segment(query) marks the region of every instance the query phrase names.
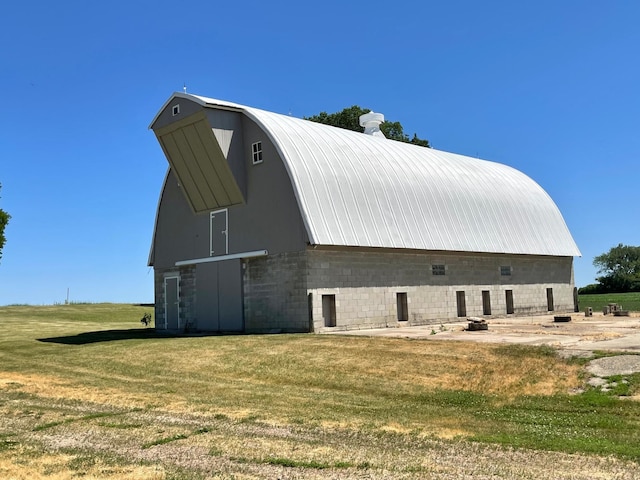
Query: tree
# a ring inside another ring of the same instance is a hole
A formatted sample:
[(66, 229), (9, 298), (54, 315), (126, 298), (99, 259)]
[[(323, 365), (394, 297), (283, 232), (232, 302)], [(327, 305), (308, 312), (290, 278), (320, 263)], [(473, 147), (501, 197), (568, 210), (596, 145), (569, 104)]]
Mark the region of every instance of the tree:
[[(359, 123), (359, 117), (364, 114), (368, 113), (372, 110), (362, 108), (355, 105), (338, 112), (330, 114), (323, 112), (317, 115), (304, 118), (308, 120), (358, 132), (362, 132), (363, 130)], [(412, 138), (404, 133), (402, 125), (398, 122), (385, 121), (380, 125), (380, 129), (386, 138), (430, 148), (429, 140), (424, 139), (420, 139), (415, 132)]]
[(609, 252), (596, 256), (593, 261), (593, 265), (598, 268), (598, 273), (603, 275), (595, 279), (602, 285), (602, 289), (607, 292), (611, 292), (622, 293), (632, 291), (640, 291), (640, 246), (629, 246), (621, 244), (610, 249)]
[[(8, 213), (1, 209), (0, 210), (0, 260), (2, 257), (2, 250), (5, 244), (6, 240), (4, 233), (5, 228), (9, 221), (11, 217)], [(1, 189), (1, 183), (0, 186)]]

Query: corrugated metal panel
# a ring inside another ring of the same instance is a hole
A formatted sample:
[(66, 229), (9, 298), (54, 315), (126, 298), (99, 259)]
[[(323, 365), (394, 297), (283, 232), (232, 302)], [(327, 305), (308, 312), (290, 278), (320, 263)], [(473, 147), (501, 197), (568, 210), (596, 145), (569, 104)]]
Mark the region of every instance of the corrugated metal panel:
[(432, 250), (573, 256), (580, 256), (579, 251), (555, 203), (539, 185), (522, 173), (505, 165), (375, 137), (213, 99), (188, 95), (187, 97), (211, 107), (241, 110), (254, 119), (270, 137), (280, 152), (290, 175), (311, 243), (323, 245), (380, 247)]

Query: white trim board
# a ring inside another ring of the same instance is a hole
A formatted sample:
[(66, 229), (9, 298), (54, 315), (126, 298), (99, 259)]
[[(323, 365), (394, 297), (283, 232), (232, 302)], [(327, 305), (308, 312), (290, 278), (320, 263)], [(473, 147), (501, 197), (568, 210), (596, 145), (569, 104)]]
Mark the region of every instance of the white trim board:
[(178, 307), (177, 312), (177, 327), (180, 328), (180, 310), (179, 306), (180, 302), (180, 281), (181, 279), (179, 273), (175, 272), (171, 272), (171, 274), (164, 276), (163, 281), (164, 303), (164, 329), (166, 330), (168, 327), (168, 321), (167, 314), (168, 310), (167, 293), (168, 281), (172, 280), (176, 280), (176, 298)]
[(225, 255), (228, 254), (229, 246), (229, 241), (228, 212), (228, 208), (224, 208), (214, 211), (210, 212), (210, 255), (213, 256), (215, 252), (214, 251), (214, 242), (213, 219), (219, 214), (224, 213), (224, 230), (220, 233), (225, 235)]
[(216, 262), (241, 258), (250, 258), (264, 256), (268, 255), (268, 250), (257, 250), (259, 251), (254, 251), (210, 257), (195, 259), (179, 261), (175, 263), (175, 266), (193, 265), (196, 264)]

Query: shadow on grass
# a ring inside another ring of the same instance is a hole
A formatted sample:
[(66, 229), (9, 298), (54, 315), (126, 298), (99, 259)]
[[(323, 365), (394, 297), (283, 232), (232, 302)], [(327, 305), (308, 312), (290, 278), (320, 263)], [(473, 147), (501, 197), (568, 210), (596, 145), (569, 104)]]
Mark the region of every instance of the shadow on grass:
[[(74, 335), (44, 338), (37, 339), (37, 341), (47, 343), (53, 343), (69, 345), (79, 345), (102, 342), (143, 339), (164, 339), (177, 338), (200, 337), (239, 336), (240, 335), (252, 335), (244, 332), (232, 331), (216, 331), (176, 332), (157, 331), (153, 328), (130, 328), (132, 329), (108, 330), (102, 330), (89, 332), (85, 332)], [(261, 334), (269, 335), (283, 333), (278, 329), (274, 329)]]
[(185, 335), (179, 335), (167, 333), (160, 333), (152, 328), (134, 328), (130, 329), (110, 330), (104, 330), (80, 333), (75, 335), (63, 336), (37, 339), (38, 341), (48, 343), (55, 343), (69, 345), (80, 345), (93, 343), (115, 341), (137, 339), (153, 339), (181, 337)]

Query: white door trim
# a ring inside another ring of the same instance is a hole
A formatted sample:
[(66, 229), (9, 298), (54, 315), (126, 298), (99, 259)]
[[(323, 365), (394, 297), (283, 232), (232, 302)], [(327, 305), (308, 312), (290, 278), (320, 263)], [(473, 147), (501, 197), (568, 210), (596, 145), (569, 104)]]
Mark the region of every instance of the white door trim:
[(179, 306), (180, 300), (180, 274), (172, 274), (164, 277), (164, 329), (166, 330), (168, 327), (168, 314), (167, 291), (167, 281), (172, 279), (176, 279), (176, 296), (178, 308), (177, 309), (177, 325), (180, 329), (180, 310)]
[(222, 209), (210, 212), (210, 256), (213, 256), (215, 252), (214, 251), (214, 235), (213, 228), (214, 224), (213, 220), (215, 216), (224, 213), (224, 229), (220, 232), (225, 235), (225, 250), (224, 255), (228, 254), (229, 246), (229, 239), (228, 216), (228, 208)]

